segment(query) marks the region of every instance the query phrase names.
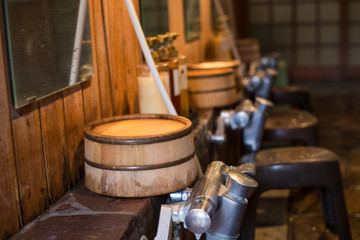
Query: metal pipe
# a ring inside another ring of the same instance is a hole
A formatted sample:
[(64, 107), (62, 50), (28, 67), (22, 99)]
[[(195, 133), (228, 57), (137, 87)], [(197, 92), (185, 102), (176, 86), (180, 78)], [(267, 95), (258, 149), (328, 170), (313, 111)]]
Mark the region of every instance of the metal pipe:
[(72, 59), (70, 75), (69, 82), (69, 86), (70, 86), (76, 83), (79, 69), (81, 53), (81, 42), (82, 42), (85, 23), (86, 17), (87, 4), (88, 0), (80, 0), (79, 7), (75, 37), (73, 51), (73, 55)]
[(257, 111), (254, 111), (252, 114), (250, 123), (244, 128), (243, 133), (243, 143), (245, 147), (245, 150), (249, 152), (256, 152), (261, 149), (260, 148), (261, 146), (265, 123), (267, 113), (273, 105), (273, 103), (268, 100), (261, 98), (256, 98), (255, 105)]
[(196, 234), (202, 234), (210, 228), (213, 217), (217, 208), (218, 202), (218, 195), (220, 187), (225, 181), (225, 177), (222, 173), (227, 166), (222, 162), (218, 161), (213, 161), (209, 166), (203, 177), (200, 180), (195, 186), (193, 190), (189, 200), (190, 206), (189, 210), (185, 218), (185, 224), (188, 229), (192, 232)]
[(124, 0), (126, 4), (127, 8), (129, 14), (135, 31), (143, 53), (152, 75), (163, 100), (168, 110), (171, 115), (177, 115), (177, 113), (170, 99), (162, 82), (149, 48), (146, 41), (145, 36), (143, 32), (138, 18), (133, 4), (131, 0)]

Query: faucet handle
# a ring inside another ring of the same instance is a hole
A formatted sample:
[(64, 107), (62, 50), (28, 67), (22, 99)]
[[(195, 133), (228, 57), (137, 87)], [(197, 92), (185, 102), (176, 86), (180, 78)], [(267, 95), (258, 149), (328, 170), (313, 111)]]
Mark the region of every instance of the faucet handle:
[(243, 174), (248, 174), (246, 175), (254, 176), (256, 172), (256, 164), (251, 162), (247, 163), (244, 163), (236, 167), (233, 168), (237, 169), (235, 170)]
[(228, 190), (228, 193), (231, 197), (236, 198), (248, 198), (252, 196), (258, 186), (258, 184), (255, 179), (249, 176), (238, 171), (231, 171), (228, 176), (225, 186)]
[(220, 116), (219, 116), (216, 121), (216, 130), (214, 135), (211, 131), (208, 131), (208, 141), (216, 143), (220, 143), (220, 144), (225, 142), (226, 141), (225, 128), (225, 118)]
[(258, 97), (256, 97), (255, 101), (255, 105), (258, 110), (265, 113), (269, 111), (274, 105), (272, 102), (264, 98)]
[(254, 92), (261, 87), (262, 83), (262, 79), (261, 77), (257, 75), (252, 75), (254, 76), (248, 76), (243, 78), (242, 81), (243, 86), (245, 87), (247, 91), (252, 92)]
[(244, 128), (249, 122), (250, 120), (251, 111), (246, 109), (240, 109), (239, 111), (235, 111), (231, 109), (232, 110), (222, 110), (220, 114), (220, 118), (221, 116), (224, 120), (224, 121), (225, 126), (230, 126), (232, 130)]

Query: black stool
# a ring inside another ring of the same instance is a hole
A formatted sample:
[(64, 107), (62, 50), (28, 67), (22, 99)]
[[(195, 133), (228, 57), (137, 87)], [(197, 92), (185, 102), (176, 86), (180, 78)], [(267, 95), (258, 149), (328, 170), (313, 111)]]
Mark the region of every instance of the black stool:
[(249, 240), (254, 239), (254, 235), (256, 224), (256, 212), (257, 204), (261, 194), (266, 190), (275, 189), (287, 189), (307, 187), (318, 187), (320, 191), (325, 223), (328, 228), (338, 233), (341, 240), (350, 240), (351, 236), (344, 196), (343, 192), (341, 176), (339, 168), (338, 158), (332, 151), (317, 147), (288, 147), (284, 148), (279, 148), (259, 151), (256, 156), (256, 174), (255, 178), (259, 186), (255, 193), (249, 200), (248, 208), (247, 208), (240, 235), (240, 239)]
[(316, 117), (309, 112), (297, 109), (271, 109), (266, 121), (265, 126), (263, 140), (269, 140), (273, 141), (282, 140), (288, 141), (297, 140), (302, 142), (309, 146), (318, 146), (318, 121)]
[(312, 111), (311, 102), (310, 92), (308, 88), (297, 86), (283, 86), (281, 87), (272, 87), (270, 90), (270, 99), (275, 105), (278, 104), (290, 104), (292, 107), (304, 110), (310, 112)]

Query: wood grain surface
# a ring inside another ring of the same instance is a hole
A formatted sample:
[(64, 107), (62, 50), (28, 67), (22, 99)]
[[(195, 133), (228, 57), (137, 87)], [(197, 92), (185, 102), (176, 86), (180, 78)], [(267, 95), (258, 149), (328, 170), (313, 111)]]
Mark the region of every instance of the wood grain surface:
[[(95, 66), (95, 73), (98, 80), (98, 85), (100, 97), (99, 101), (101, 109), (101, 118), (109, 117), (113, 115), (113, 109), (111, 87), (111, 80), (109, 62), (108, 49), (108, 42), (105, 30), (105, 24), (104, 7), (101, 0), (92, 0), (92, 4), (89, 4), (91, 16), (94, 18), (90, 20), (93, 25), (92, 40), (95, 50), (93, 53), (95, 58), (96, 58), (94, 62)], [(97, 84), (94, 81), (93, 84)]]
[(21, 217), (19, 195), (18, 182), (12, 137), (12, 132), (11, 119), (9, 105), (9, 101), (8, 88), (6, 80), (6, 72), (4, 58), (4, 54), (2, 46), (2, 33), (0, 30), (0, 104), (0, 159), (0, 163), (2, 171), (0, 179), (0, 233), (0, 239), (6, 239), (8, 238), (19, 230), (21, 226)]
[(175, 121), (162, 119), (136, 119), (132, 120), (127, 120), (107, 123), (97, 126), (91, 130), (95, 133), (108, 136), (134, 137), (144, 136), (144, 137), (148, 136), (161, 135), (182, 129), (186, 126), (183, 123)]
[[(17, 110), (12, 107), (10, 77), (7, 70), (7, 51), (2, 41), (0, 51), (0, 89), (3, 93), (0, 97), (0, 161), (3, 171), (0, 181), (0, 192), (4, 198), (0, 197), (0, 239), (8, 238), (18, 231), (23, 226), (44, 212), (49, 206), (62, 196), (65, 191), (82, 179), (84, 172), (84, 125), (93, 121), (112, 116), (138, 112), (138, 90), (136, 74), (136, 65), (142, 62), (142, 53), (123, 1), (111, 0), (89, 0), (89, 6), (93, 48), (94, 70), (94, 77), (87, 82), (56, 94)], [(202, 21), (202, 33), (200, 39), (190, 42), (186, 42), (184, 36), (184, 21), (182, 12), (183, 6), (181, 1), (169, 1), (170, 31), (179, 32), (180, 38), (175, 42), (180, 54), (187, 55), (189, 62), (197, 62), (205, 58), (206, 44), (212, 34), (210, 18), (210, 3), (205, 0), (201, 0), (200, 4)], [(139, 14), (139, 2), (135, 0), (133, 2)], [(0, 34), (6, 32), (2, 24)]]
[(18, 172), (18, 178), (21, 204), (23, 219), (23, 223), (26, 224), (45, 211), (49, 206), (49, 201), (45, 163), (45, 158), (43, 149), (42, 134), (40, 122), (40, 114), (37, 102), (27, 107), (27, 113), (18, 118), (12, 120), (14, 146)]
[(80, 85), (64, 91), (63, 102), (64, 100), (64, 114), (66, 131), (67, 145), (69, 160), (70, 177), (71, 181), (71, 186), (74, 186), (84, 175), (83, 171), (84, 167), (83, 162), (83, 140), (84, 136), (83, 132), (84, 126), (84, 114), (82, 93)]
[[(195, 149), (194, 144), (193, 135), (191, 131), (191, 124), (184, 124), (181, 120), (159, 119), (154, 119), (151, 115), (151, 119), (139, 119), (112, 121), (96, 126), (91, 131), (87, 131), (85, 142), (85, 186), (91, 190), (101, 194), (113, 196), (128, 197), (136, 197), (151, 196), (163, 194), (178, 190), (187, 186), (195, 181), (197, 174)], [(133, 136), (137, 139), (144, 133), (142, 138), (147, 139), (148, 135), (156, 136), (156, 140), (150, 143), (149, 141), (143, 143), (139, 141), (134, 144), (118, 143), (113, 141), (110, 145), (106, 139), (113, 136), (114, 140), (119, 135), (123, 136), (129, 139)], [(178, 137), (178, 132), (184, 132), (186, 133)]]
[(63, 104), (62, 93), (58, 93), (40, 101), (40, 116), (41, 120), (44, 154), (49, 194), (50, 203), (54, 203), (62, 197), (70, 188), (69, 163), (66, 140), (66, 132), (64, 118), (64, 108)]

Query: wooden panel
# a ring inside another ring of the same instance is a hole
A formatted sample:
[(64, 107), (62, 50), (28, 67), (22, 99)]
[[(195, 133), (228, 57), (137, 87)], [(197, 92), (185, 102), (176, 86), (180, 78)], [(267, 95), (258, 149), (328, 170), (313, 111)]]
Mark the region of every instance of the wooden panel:
[(92, 35), (92, 46), (93, 56), (94, 76), (88, 83), (82, 84), (83, 94), (84, 110), (85, 120), (85, 124), (101, 118), (100, 98), (99, 91), (99, 77), (97, 63), (96, 47), (96, 43), (94, 14), (94, 10), (93, 1), (89, 1), (90, 24)]
[[(128, 108), (128, 113), (135, 113), (139, 112), (138, 92), (138, 88), (136, 72), (136, 66), (141, 63), (142, 59), (141, 50), (136, 34), (134, 30), (131, 22), (130, 17), (126, 8), (125, 1), (120, 1), (125, 12), (121, 15), (123, 24), (121, 30), (124, 37), (123, 44), (124, 44), (121, 48), (124, 53), (123, 54), (125, 66), (124, 71), (124, 76), (126, 80), (126, 93)], [(139, 1), (133, 0), (134, 5), (137, 12), (138, 16), (140, 16), (139, 11)]]
[(6, 74), (4, 62), (1, 31), (0, 32), (0, 109), (0, 165), (2, 170), (0, 180), (0, 239), (7, 239), (19, 230), (21, 223), (19, 196), (19, 191), (18, 187), (14, 151), (12, 137), (9, 105), (8, 96), (8, 91), (6, 81)]
[(248, 15), (248, 10), (247, 12), (248, 6), (248, 1), (246, 0), (231, 0), (233, 1), (233, 5), (236, 13), (235, 15), (238, 38), (244, 38), (248, 36), (249, 36), (248, 31), (248, 21), (247, 23)]
[[(168, 0), (168, 8), (169, 14), (168, 12), (169, 20), (169, 28), (170, 32), (175, 32), (179, 34), (178, 38), (174, 43), (179, 52), (179, 54), (184, 54), (185, 56), (184, 50), (185, 52), (185, 46), (186, 42), (185, 37), (183, 10), (184, 9), (183, 5), (183, 1), (176, 1)], [(187, 57), (189, 58), (188, 54)]]
[(183, 1), (174, 1), (168, 0), (169, 16), (169, 27), (171, 32), (176, 32), (180, 34), (179, 38), (173, 43), (178, 49), (179, 53), (186, 56), (189, 62), (196, 62), (205, 59), (206, 55), (206, 46), (212, 36), (211, 21), (211, 5), (209, 1), (205, 0), (200, 0), (200, 6), (201, 30), (201, 35), (200, 39), (195, 40), (187, 42), (185, 38), (185, 31), (183, 11), (184, 7), (183, 5)]
[(213, 37), (212, 25), (211, 4), (212, 1), (205, 0), (201, 0), (200, 4), (201, 10), (200, 15), (201, 13), (201, 26), (202, 32), (201, 36), (199, 50), (200, 48), (200, 57), (201, 59), (205, 59), (207, 54), (207, 47), (209, 44), (210, 39)]
[(83, 128), (84, 130), (84, 116), (83, 101), (81, 88), (78, 84), (78, 86), (74, 87), (63, 92), (64, 110), (66, 132), (67, 146), (69, 161), (70, 172), (71, 186), (75, 185), (84, 175), (84, 165), (83, 161), (84, 149), (83, 143), (84, 137)]
[(23, 109), (24, 113), (21, 117), (16, 118), (12, 121), (14, 144), (18, 173), (18, 177), (20, 193), (20, 197), (22, 208), (23, 220), (24, 224), (28, 223), (47, 209), (49, 205), (47, 183), (42, 143), (41, 129), (39, 112), (37, 102), (36, 104), (32, 104)]
[(127, 35), (123, 36), (121, 28), (125, 27), (123, 20), (122, 15), (125, 14), (126, 9), (124, 1), (110, 0), (104, 0), (104, 8), (105, 18), (106, 34), (108, 41), (108, 54), (110, 61), (111, 86), (112, 92), (113, 110), (115, 115), (120, 115), (128, 112), (127, 108), (126, 89), (125, 68), (124, 53), (123, 48), (125, 49)]
[(66, 144), (65, 131), (64, 114), (62, 94), (59, 93), (40, 101), (40, 113), (42, 130), (44, 154), (45, 156), (46, 169), (50, 202), (54, 203), (62, 197), (69, 189), (70, 185), (69, 168), (69, 164)]
[[(82, 84), (83, 96), (84, 109), (84, 113), (85, 123), (88, 123), (96, 120), (101, 119), (101, 111), (100, 102), (99, 89), (98, 84), (99, 84), (97, 76), (96, 75), (87, 83)], [(111, 103), (108, 104), (111, 105)]]
[(198, 44), (199, 40), (194, 40), (190, 42), (186, 42), (185, 34), (184, 15), (183, 17), (184, 8), (183, 1), (174, 1), (168, 0), (169, 16), (169, 28), (171, 32), (177, 32), (180, 36), (174, 43), (178, 50), (179, 54), (185, 55), (189, 62), (195, 62), (200, 59), (199, 54), (199, 49)]
[(102, 1), (98, 1), (92, 0), (92, 3), (90, 4), (92, 16), (91, 25), (93, 25), (92, 34), (92, 39), (95, 49), (94, 53), (93, 51), (95, 62), (94, 61), (95, 69), (95, 73), (98, 80), (100, 97), (101, 115), (102, 118), (109, 117), (113, 115), (113, 109), (111, 89), (110, 82), (110, 74), (108, 54), (107, 45), (107, 38), (104, 29), (105, 24), (104, 20), (103, 11)]

